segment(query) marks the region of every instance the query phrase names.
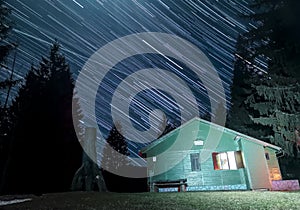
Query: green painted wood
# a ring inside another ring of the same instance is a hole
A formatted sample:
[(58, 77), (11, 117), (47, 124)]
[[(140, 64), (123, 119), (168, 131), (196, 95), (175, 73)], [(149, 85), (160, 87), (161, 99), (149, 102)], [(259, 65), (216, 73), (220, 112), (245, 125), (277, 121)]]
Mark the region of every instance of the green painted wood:
[[(192, 171), (191, 165), (190, 154), (203, 152), (203, 146), (199, 145), (197, 146), (193, 144), (194, 140), (203, 140), (205, 145), (209, 133), (223, 128), (198, 118), (195, 118), (171, 132), (142, 150), (147, 156), (156, 158), (155, 162), (150, 158), (148, 162), (148, 172), (150, 189), (152, 189), (152, 184), (159, 181), (186, 179), (189, 187), (198, 186), (243, 186), (247, 185), (249, 189), (266, 188), (270, 188), (269, 171), (269, 167), (265, 161), (264, 146), (271, 147), (270, 152), (272, 158), (269, 163), (271, 167), (279, 165), (275, 153), (278, 148), (269, 144), (225, 128), (216, 149), (209, 151), (210, 153), (217, 152), (237, 151), (241, 150), (243, 155), (245, 164), (248, 168), (243, 168), (236, 170), (214, 170), (212, 155), (205, 161), (200, 163), (200, 171)], [(161, 170), (165, 170), (165, 172), (156, 176), (152, 176), (154, 172)], [(179, 156), (182, 159), (173, 167), (169, 166), (177, 160)], [(177, 143), (177, 148), (172, 150), (174, 143)], [(239, 135), (239, 141), (235, 140)], [(256, 162), (264, 163), (256, 165)]]
[(245, 165), (249, 179), (251, 189), (260, 189), (264, 188), (267, 189), (271, 189), (271, 182), (269, 178), (269, 172), (267, 164), (265, 157), (265, 151), (263, 146), (256, 144), (246, 140), (242, 139), (241, 141), (243, 148), (243, 150)]
[(282, 177), (279, 165), (278, 160), (276, 156), (276, 151), (272, 149), (268, 148), (265, 148), (265, 152), (268, 153), (269, 157), (269, 160), (267, 160), (268, 169), (269, 169), (270, 180), (281, 180), (282, 178)]

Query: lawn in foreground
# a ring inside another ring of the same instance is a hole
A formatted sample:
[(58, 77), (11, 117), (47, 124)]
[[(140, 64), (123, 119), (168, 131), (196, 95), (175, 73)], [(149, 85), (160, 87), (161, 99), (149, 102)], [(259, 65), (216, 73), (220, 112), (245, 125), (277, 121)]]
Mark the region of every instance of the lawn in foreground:
[(300, 192), (262, 192), (240, 191), (238, 192), (196, 192), (174, 193), (107, 193), (85, 192), (74, 192), (43, 195), (39, 197), (33, 197), (32, 201), (25, 202), (25, 203), (2, 206), (5, 209), (70, 209), (74, 210), (79, 209), (107, 209), (111, 210), (116, 209), (141, 209), (145, 210), (170, 209), (225, 209), (300, 209)]

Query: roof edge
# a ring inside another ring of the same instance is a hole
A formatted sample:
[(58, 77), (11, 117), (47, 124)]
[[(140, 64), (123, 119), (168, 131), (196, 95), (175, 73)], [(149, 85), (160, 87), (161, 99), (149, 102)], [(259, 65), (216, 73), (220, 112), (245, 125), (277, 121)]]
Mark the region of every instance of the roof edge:
[(212, 122), (207, 121), (198, 117), (197, 117), (199, 120), (208, 124), (210, 124), (216, 127), (222, 128), (222, 129), (233, 132), (242, 137), (244, 137), (245, 140), (251, 141), (258, 144), (274, 149), (279, 151), (283, 149), (282, 148), (277, 146), (263, 141), (253, 137), (247, 135), (234, 130), (220, 125), (216, 124)]
[(260, 140), (255, 138), (239, 132), (231, 129), (214, 123), (200, 118), (201, 117), (194, 117), (183, 124), (181, 125), (177, 128), (173, 130), (156, 140), (151, 143), (147, 146), (141, 149), (140, 151), (141, 153), (145, 153), (162, 142), (169, 136), (171, 135), (179, 129), (196, 120), (204, 123), (207, 124), (214, 126), (214, 127), (223, 129), (227, 131), (235, 133), (237, 136), (241, 136), (244, 139), (263, 146), (268, 147), (275, 150), (279, 151), (283, 149), (282, 148), (266, 142)]
[(187, 121), (178, 127), (161, 137), (159, 139), (155, 140), (145, 147), (141, 149), (140, 150), (141, 153), (145, 153), (147, 151), (151, 149), (162, 142), (163, 141), (169, 136), (175, 132), (176, 131), (196, 120), (200, 119), (199, 117), (195, 117)]

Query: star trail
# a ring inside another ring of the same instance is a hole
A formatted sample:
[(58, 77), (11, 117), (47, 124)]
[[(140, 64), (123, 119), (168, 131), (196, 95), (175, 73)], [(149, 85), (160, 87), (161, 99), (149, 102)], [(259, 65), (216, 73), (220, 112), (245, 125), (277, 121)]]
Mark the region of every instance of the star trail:
[[(233, 75), (233, 64), (235, 57), (235, 46), (238, 35), (245, 32), (250, 28), (254, 26), (244, 20), (241, 16), (253, 13), (246, 1), (234, 0), (187, 0), (183, 1), (151, 0), (116, 0), (112, 1), (104, 0), (11, 0), (6, 3), (8, 7), (12, 8), (12, 17), (15, 22), (13, 33), (13, 37), (19, 44), (15, 77), (21, 78), (25, 76), (31, 64), (38, 65), (42, 56), (47, 56), (49, 48), (56, 38), (61, 44), (62, 51), (71, 67), (75, 79), (85, 63), (92, 54), (107, 43), (124, 36), (136, 33), (149, 32), (160, 32), (176, 35), (192, 43), (205, 53), (217, 70), (220, 77), (226, 94), (227, 108), (230, 108), (230, 87)], [(157, 68), (164, 69), (175, 74), (183, 79), (196, 97), (201, 115), (212, 111), (207, 96), (207, 91), (200, 80), (190, 71), (186, 65), (174, 59), (155, 54), (136, 55), (119, 63), (106, 75), (105, 79), (99, 86), (96, 102), (96, 111), (98, 126), (106, 134), (112, 125), (111, 110), (110, 104), (115, 90), (122, 80), (131, 74), (141, 69), (150, 68)], [(180, 118), (180, 109), (171, 96), (161, 90), (151, 89), (139, 93), (131, 103), (131, 116), (136, 127), (142, 130), (147, 128), (149, 119), (149, 112), (158, 108), (163, 111), (175, 122)], [(129, 147), (131, 154), (135, 154), (140, 145), (129, 141)]]

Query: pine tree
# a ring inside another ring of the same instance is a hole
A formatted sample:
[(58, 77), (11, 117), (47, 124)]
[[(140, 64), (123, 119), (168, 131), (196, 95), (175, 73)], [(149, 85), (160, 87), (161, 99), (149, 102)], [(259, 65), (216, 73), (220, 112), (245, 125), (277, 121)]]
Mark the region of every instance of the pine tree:
[[(125, 156), (129, 156), (130, 154), (128, 150), (128, 146), (125, 137), (118, 131), (122, 129), (119, 124), (115, 124), (111, 129), (106, 141), (106, 144), (103, 149), (102, 153), (101, 166), (103, 170), (103, 176), (108, 190), (118, 192), (124, 192), (128, 191), (126, 183), (129, 180), (117, 174), (118, 170), (129, 170), (125, 167), (129, 165), (129, 159)], [(124, 156), (120, 156), (121, 153)]]
[(264, 80), (260, 85), (252, 87), (254, 88), (253, 93), (247, 98), (246, 103), (253, 109), (251, 117), (252, 121), (255, 123), (272, 129), (271, 135), (268, 137), (270, 142), (283, 148), (288, 155), (293, 156), (294, 154), (294, 148), (295, 144), (300, 145), (300, 142), (297, 142), (295, 133), (300, 125), (300, 84), (294, 78), (275, 75), (270, 76)]
[[(291, 155), (290, 141), (295, 142), (295, 134), (292, 138), (297, 122), (298, 117), (298, 112), (297, 108), (298, 104), (297, 83), (299, 79), (295, 79), (295, 69), (299, 69), (299, 60), (294, 58), (299, 56), (299, 42), (291, 38), (292, 30), (285, 18), (286, 11), (297, 1), (291, 0), (277, 1), (257, 0), (255, 4), (257, 13), (249, 18), (256, 23), (256, 27), (243, 35), (239, 42), (237, 50), (238, 59), (235, 68), (235, 76), (232, 91), (232, 97), (233, 105), (229, 122), (230, 126), (242, 132), (283, 147), (286, 152)], [(266, 72), (262, 71), (262, 62), (267, 66)]]
[(255, 57), (263, 56), (268, 58), (268, 73), (259, 78), (251, 79), (252, 92), (247, 98), (246, 103), (250, 112), (250, 117), (253, 122), (261, 126), (265, 129), (269, 129), (269, 134), (264, 136), (271, 142), (282, 147), (289, 156), (293, 156), (295, 151), (294, 146), (300, 144), (296, 140), (295, 132), (300, 125), (300, 116), (299, 103), (300, 99), (299, 90), (299, 81), (300, 77), (296, 78), (300, 67), (298, 58), (300, 54), (299, 50), (300, 44), (298, 40), (293, 39), (291, 35), (296, 28), (291, 28), (290, 24), (285, 17), (286, 11), (297, 5), (299, 9), (299, 3), (296, 5), (294, 0), (286, 0), (284, 1), (262, 1), (265, 3), (261, 7), (271, 8), (262, 14), (258, 14), (254, 19), (263, 23), (260, 27), (251, 31), (248, 35), (252, 40), (251, 44), (254, 45)]
[(285, 178), (291, 178), (300, 177), (300, 173), (299, 168), (300, 162), (292, 157), (299, 157), (299, 86), (300, 76), (299, 72), (300, 64), (299, 56), (300, 52), (299, 38), (300, 34), (300, 25), (297, 18), (300, 7), (300, 2), (296, 0), (255, 0), (253, 6), (256, 14), (247, 17), (256, 27), (252, 28), (249, 32), (242, 35), (238, 41), (237, 48), (237, 60), (235, 64), (234, 77), (232, 89), (232, 106), (229, 117), (228, 126), (239, 131), (277, 145), (284, 149), (286, 156), (279, 158), (284, 179)]
[(234, 75), (233, 82), (231, 88), (231, 107), (227, 118), (226, 127), (227, 127), (240, 132), (260, 139), (264, 137), (268, 131), (252, 122), (249, 111), (249, 106), (244, 102), (247, 98), (252, 92), (253, 87), (251, 85), (253, 82), (258, 81), (261, 76), (261, 71), (257, 70), (254, 63), (255, 58), (254, 54), (254, 50), (251, 46), (251, 43), (246, 35), (240, 35), (237, 41), (236, 50), (236, 60), (234, 64)]
[(237, 45), (237, 60), (235, 64), (234, 77), (232, 89), (232, 106), (229, 117), (228, 126), (243, 133), (256, 137), (267, 142), (275, 144), (283, 148), (286, 155), (280, 158), (282, 173), (285, 178), (291, 178), (300, 177), (299, 162), (292, 157), (299, 157), (299, 84), (300, 78), (299, 74), (300, 62), (299, 58), (300, 50), (299, 39), (300, 31), (300, 27), (297, 15), (300, 8), (300, 2), (295, 0), (255, 0), (254, 8), (257, 14), (248, 17), (256, 27), (251, 29), (248, 33), (241, 35)]
[[(106, 141), (108, 145), (105, 145), (104, 149), (103, 150), (102, 163), (102, 167), (113, 172), (113, 171), (117, 171), (120, 167), (128, 165), (128, 159), (124, 156), (129, 156), (130, 154), (128, 150), (128, 146), (125, 138), (119, 131), (122, 127), (118, 124), (112, 127)], [(120, 154), (125, 155), (123, 156), (118, 155), (119, 153)], [(109, 144), (110, 148), (108, 146)]]
[[(3, 0), (0, 0), (0, 89), (1, 93), (0, 102), (0, 119), (1, 117), (0, 126), (0, 155), (4, 153), (3, 149), (4, 145), (4, 137), (7, 136), (7, 126), (8, 122), (7, 115), (6, 111), (3, 106), (4, 94), (5, 96), (4, 92), (8, 86), (8, 82), (5, 78), (1, 78), (5, 75), (4, 71), (6, 71), (7, 67), (5, 64), (6, 58), (11, 48), (11, 45), (7, 43), (7, 38), (11, 30), (11, 22), (9, 19), (10, 13), (11, 13), (10, 9), (5, 6)], [(0, 170), (2, 164), (0, 162)], [(2, 157), (1, 160), (3, 159)]]
[(72, 117), (72, 104), (73, 90), (74, 86), (69, 67), (65, 61), (64, 56), (59, 53), (59, 46), (56, 42), (52, 47), (50, 53), (49, 58), (42, 58), (39, 68), (32, 67), (25, 78), (26, 82), (20, 89), (17, 96), (12, 105), (12, 109), (14, 114), (14, 124), (13, 135), (10, 147), (10, 154), (6, 170), (4, 180), (5, 186), (4, 190), (8, 193), (38, 193), (47, 192), (66, 191), (70, 189), (73, 176), (81, 163), (81, 148), (74, 129)]
[[(7, 160), (8, 154), (8, 147), (11, 136), (12, 123), (11, 118), (10, 110), (8, 102), (10, 98), (9, 95), (11, 88), (20, 80), (14, 80), (13, 75), (13, 69), (9, 69), (7, 62), (7, 58), (9, 54), (15, 46), (11, 41), (10, 37), (10, 33), (12, 29), (13, 24), (10, 18), (11, 12), (10, 8), (5, 5), (3, 0), (0, 0), (0, 120), (0, 182), (3, 175), (4, 168)], [(1, 181), (0, 183), (0, 193), (1, 191)]]

